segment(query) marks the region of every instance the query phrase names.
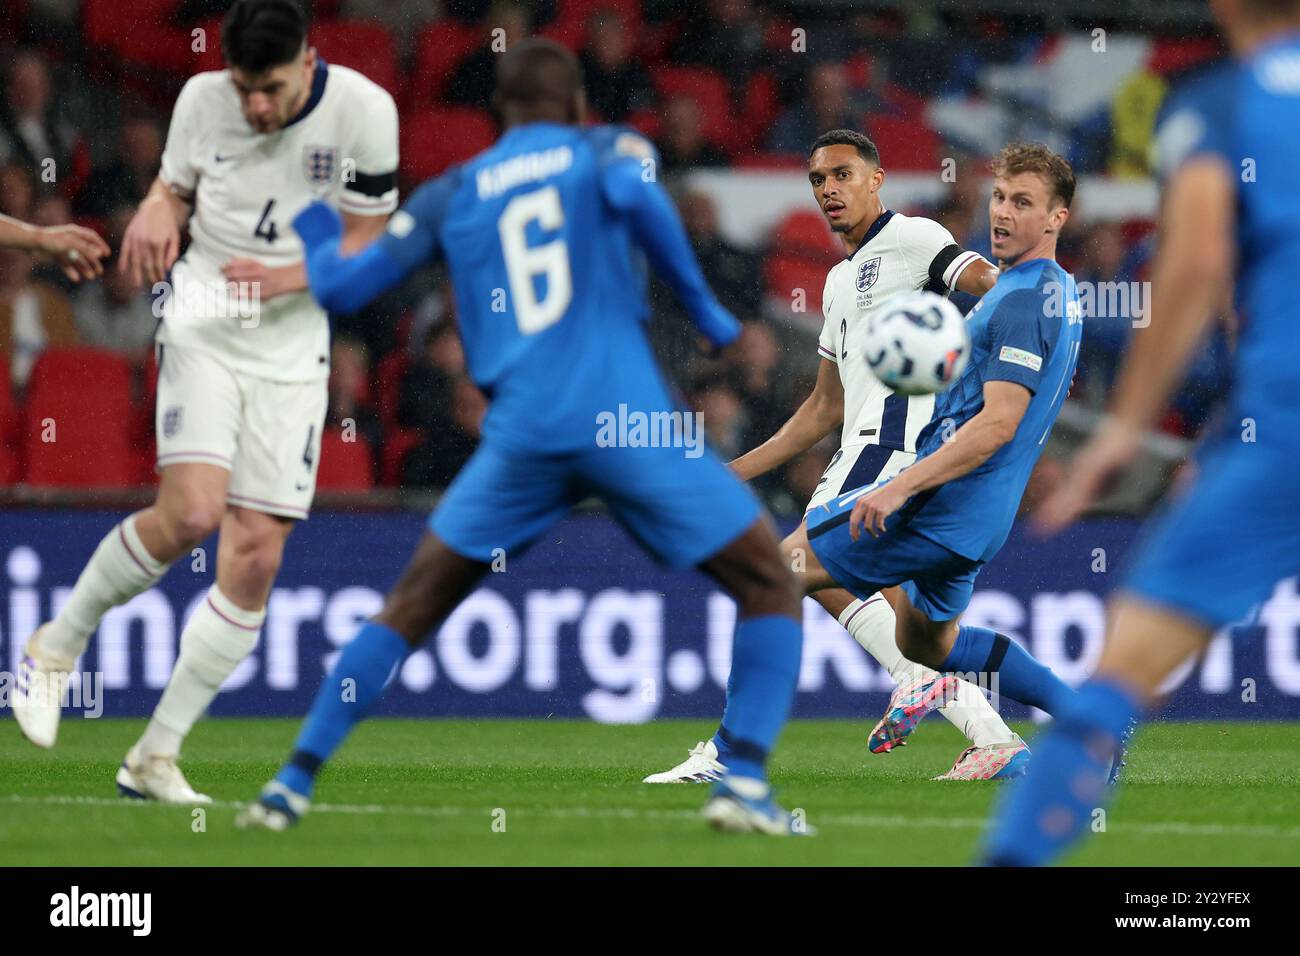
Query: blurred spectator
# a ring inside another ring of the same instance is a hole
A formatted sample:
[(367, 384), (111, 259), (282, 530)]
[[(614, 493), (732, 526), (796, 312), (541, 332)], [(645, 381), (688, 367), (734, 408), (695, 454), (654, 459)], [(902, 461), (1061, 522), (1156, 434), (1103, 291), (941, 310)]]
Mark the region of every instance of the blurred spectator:
[(11, 162), (0, 166), (0, 213), (15, 218), (30, 221), (34, 212), (36, 201), (36, 188), (33, 175), (24, 165)]
[(590, 17), (586, 43), (580, 55), (584, 73), (588, 101), (604, 123), (623, 122), (632, 111), (648, 107), (653, 99), (653, 87), (649, 73), (631, 57), (633, 38), (629, 35), (626, 21), (617, 11), (603, 10)]
[(680, 212), (693, 247), (709, 283), (723, 304), (743, 319), (757, 314), (761, 304), (762, 290), (757, 278), (761, 273), (761, 258), (729, 244), (719, 233), (717, 209), (713, 199), (705, 192), (689, 191), (680, 200)]
[(670, 56), (676, 62), (714, 68), (725, 65), (725, 73), (736, 89), (743, 88), (753, 71), (763, 66), (767, 57), (764, 45), (767, 17), (751, 0), (710, 0), (703, 4), (686, 5), (685, 21)]
[(487, 401), (466, 375), (460, 375), (451, 382), (449, 418), (438, 426), (429, 429), (425, 441), (410, 452), (403, 463), (402, 477), (404, 486), (443, 488), (448, 486), (473, 453), (481, 436), (482, 423), (487, 410)]
[(744, 446), (744, 434), (746, 426), (745, 409), (738, 391), (724, 378), (710, 376), (702, 379), (693, 390), (691, 397), (691, 406), (701, 415), (704, 430), (710, 445), (726, 462), (747, 450)]
[[(48, 184), (51, 192), (55, 187), (51, 175), (57, 179), (71, 175), (71, 158), (76, 139), (75, 130), (61, 118), (53, 102), (49, 72), (44, 56), (39, 52), (28, 50), (17, 54), (8, 65), (3, 101), (0, 105), (0, 160), (16, 161), (30, 169), (37, 178), (37, 188), (42, 189), (41, 184)], [(52, 169), (45, 164), (50, 159), (55, 161)]]
[(102, 217), (121, 206), (136, 206), (143, 199), (158, 173), (163, 147), (162, 130), (154, 119), (138, 115), (130, 117), (123, 122), (116, 136), (116, 155), (108, 163), (94, 168), (76, 197), (76, 211), (82, 216)]
[(414, 52), (416, 41), (422, 28), (440, 18), (443, 12), (439, 0), (341, 0), (339, 12), (343, 18), (376, 22), (385, 27), (393, 38), (400, 58), (407, 59)]
[[(153, 298), (150, 293), (136, 288), (128, 277), (117, 266), (116, 257), (105, 263), (105, 272), (100, 281), (84, 283), (76, 289), (73, 297), (78, 332), (83, 343), (121, 353), (133, 359), (144, 359), (152, 347), (158, 320), (153, 311)], [(133, 214), (131, 207), (122, 207), (113, 213), (106, 222), (105, 237), (114, 250), (120, 249), (121, 238)]]
[(735, 366), (735, 379), (746, 413), (745, 427), (742, 435), (743, 451), (755, 447), (773, 435), (788, 419), (790, 412), (778, 382), (778, 367), (781, 357), (780, 347), (772, 327), (764, 321), (753, 320), (744, 322), (742, 334), (728, 354), (728, 360)]
[(1097, 223), (1086, 229), (1081, 247), (1082, 259), (1075, 272), (1081, 296), (1087, 296), (1091, 306), (1085, 314), (1085, 334), (1082, 341), (1076, 395), (1094, 407), (1100, 407), (1108, 394), (1133, 325), (1137, 302), (1125, 291), (1122, 302), (1128, 306), (1122, 311), (1114, 307), (1121, 305), (1120, 295), (1107, 291), (1120, 289), (1112, 284), (1136, 277), (1121, 274), (1128, 253), (1119, 223)]
[(483, 109), (490, 109), (492, 96), (495, 86), (495, 71), (499, 55), (528, 36), (531, 29), (531, 20), (528, 10), (523, 5), (507, 1), (494, 3), (481, 24), (481, 44), (477, 50), (460, 63), (447, 87), (447, 97), (450, 102)]
[(24, 388), (39, 354), (47, 348), (72, 346), (79, 343), (72, 306), (67, 297), (56, 288), (32, 279), (32, 257), (16, 250), (0, 249), (0, 359), (10, 363), (11, 376), (15, 389)]
[[(767, 149), (773, 152), (806, 155), (813, 142), (824, 132), (838, 128), (859, 129), (862, 124), (863, 110), (852, 102), (847, 72), (843, 64), (835, 62), (825, 62), (811, 66), (806, 77), (804, 100), (789, 107), (778, 117), (769, 134)], [(882, 163), (887, 165), (887, 157), (882, 157)]]
[(368, 441), (374, 459), (374, 466), (378, 469), (383, 435), (379, 415), (368, 399), (369, 359), (366, 347), (358, 340), (339, 336), (332, 342), (330, 376), (328, 386), (329, 396), (326, 420), (326, 427), (349, 428)]
[(454, 380), (463, 374), (465, 369), (463, 348), (457, 330), (451, 321), (429, 327), (425, 336), (423, 353), (407, 369), (400, 384), (397, 414), (397, 420), (400, 425), (435, 431), (444, 426), (446, 410), (449, 405)]
[(729, 160), (726, 154), (703, 138), (700, 110), (694, 98), (686, 95), (673, 96), (663, 107), (659, 142), (662, 170), (666, 175), (692, 167), (701, 166), (723, 166), (728, 164)]

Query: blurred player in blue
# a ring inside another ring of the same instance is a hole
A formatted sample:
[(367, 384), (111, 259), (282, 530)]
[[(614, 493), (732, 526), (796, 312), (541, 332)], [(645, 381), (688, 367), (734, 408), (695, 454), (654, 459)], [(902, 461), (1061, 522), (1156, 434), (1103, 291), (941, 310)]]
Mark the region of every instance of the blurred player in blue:
[(933, 415), (917, 441), (917, 460), (891, 479), (851, 491), (807, 513), (806, 541), (793, 541), (794, 551), (809, 555), (804, 582), (808, 591), (839, 585), (863, 599), (888, 586), (901, 585), (896, 610), (898, 647), (907, 658), (940, 672), (956, 672), (1014, 699), (1057, 714), (1074, 692), (1013, 640), (986, 628), (958, 625), (981, 567), (999, 551), (1010, 530), (1026, 484), (1069, 388), (1080, 348), (1082, 319), (1074, 278), (1055, 261), (1056, 240), (1069, 215), (1076, 180), (1067, 161), (1039, 144), (1012, 144), (996, 156), (990, 211), (992, 248), (1001, 270), (996, 283), (968, 316), (972, 355), (959, 380), (937, 397)]
[(1163, 187), (1159, 250), (1152, 274), (1149, 325), (1138, 332), (1116, 385), (1110, 414), (1078, 456), (1066, 484), (1043, 504), (1038, 520), (1048, 532), (1072, 522), (1139, 453), (1143, 434), (1157, 421), (1215, 316), (1222, 313), (1234, 284), (1241, 329), (1236, 358), (1236, 382), (1220, 427), (1200, 449), (1196, 479), (1150, 528), (1109, 611), (1110, 635), (1097, 670), (1037, 746), (1035, 764), (1000, 806), (983, 860), (994, 865), (1038, 865), (1050, 862), (1082, 835), (1109, 794), (1107, 771), (1124, 729), (1157, 699), (1159, 685), (1182, 663), (1203, 652), (1212, 634), (1265, 599), (1279, 580), (1300, 571), (1300, 333), (1294, 276), (1300, 251), (1300, 0), (1214, 0), (1212, 5), (1237, 59), (1171, 94), (1157, 124), (1156, 148)]
[(718, 347), (736, 338), (740, 327), (708, 289), (671, 202), (654, 178), (658, 158), (648, 140), (623, 128), (582, 128), (585, 98), (578, 62), (565, 48), (548, 41), (532, 40), (516, 46), (499, 61), (495, 102), (506, 131), (492, 148), (420, 188), (390, 222), (386, 236), (354, 257), (340, 256), (338, 218), (318, 203), (294, 222), (308, 249), (307, 269), (313, 293), (330, 311), (353, 311), (427, 262), (442, 259), (449, 265), (470, 373), (491, 400), (481, 445), (446, 493), (420, 546), (377, 617), (359, 631), (322, 685), (290, 759), (239, 823), (282, 830), (307, 810), (317, 771), (373, 706), (392, 670), (465, 598), (498, 555), (516, 556), (582, 499), (603, 498), (616, 519), (660, 561), (672, 567), (698, 567), (717, 581), (738, 603), (731, 692), (723, 725), (741, 744), (730, 774), (715, 787), (704, 813), (715, 828), (782, 834), (807, 830), (772, 801), (764, 764), (791, 707), (801, 659), (800, 597), (770, 521), (750, 492), (706, 449), (630, 431), (622, 436), (608, 423), (641, 413), (659, 424), (682, 421), (657, 368), (642, 327), (649, 315), (638, 249), (673, 287), (703, 335)]

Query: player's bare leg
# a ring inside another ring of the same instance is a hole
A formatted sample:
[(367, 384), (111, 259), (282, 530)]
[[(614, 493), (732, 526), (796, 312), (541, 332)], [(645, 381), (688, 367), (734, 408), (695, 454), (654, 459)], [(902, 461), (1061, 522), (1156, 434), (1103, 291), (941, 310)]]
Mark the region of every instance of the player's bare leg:
[(52, 747), (56, 739), (62, 701), (69, 675), (105, 612), (155, 585), (173, 562), (207, 538), (222, 520), (230, 474), (226, 469), (211, 464), (179, 463), (162, 468), (159, 493), (154, 505), (124, 519), (104, 537), (79, 577), (68, 601), (54, 619), (42, 625), (27, 641), (14, 700), (14, 713), (20, 729), (36, 746)]
[(770, 519), (764, 515), (736, 540), (700, 565), (737, 603), (737, 619), (727, 703), (718, 734), (729, 746), (728, 766), (704, 809), (704, 817), (717, 830), (782, 835), (811, 832), (805, 825), (775, 803), (765, 777), (766, 758), (792, 706), (801, 655), (801, 591), (784, 558)]
[(128, 752), (118, 775), (118, 790), (126, 796), (175, 803), (207, 803), (207, 798), (190, 787), (176, 765), (182, 742), (215, 697), (223, 683), (254, 648), (266, 613), (266, 603), (282, 561), (285, 544), (294, 525), (294, 520), (232, 505), (222, 519), (217, 558), (217, 579), (181, 633), (179, 656), (162, 696), (142, 737)]
[(466, 557), (454, 551), (433, 534), (426, 532), (416, 552), (396, 584), (388, 593), (383, 608), (374, 620), (402, 635), (411, 647), (416, 647), (464, 600), (490, 566)]
[(316, 699), (298, 737), (293, 754), (274, 779), (264, 787), (258, 800), (241, 813), (235, 823), (241, 827), (283, 830), (295, 823), (309, 808), (316, 773), (378, 699), (393, 668), (424, 640), (466, 597), (490, 566), (457, 553), (428, 531), (387, 597), (382, 611), (366, 624), (345, 648), (318, 691)]

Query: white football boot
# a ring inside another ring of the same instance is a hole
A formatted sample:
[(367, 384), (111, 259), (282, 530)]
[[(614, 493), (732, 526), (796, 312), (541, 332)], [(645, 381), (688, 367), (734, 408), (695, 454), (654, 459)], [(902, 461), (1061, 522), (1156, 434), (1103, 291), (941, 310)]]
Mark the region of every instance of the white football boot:
[(173, 757), (158, 755), (141, 755), (137, 745), (131, 748), (116, 776), (116, 782), (119, 793), (124, 797), (140, 800), (154, 800), (160, 803), (182, 805), (196, 805), (212, 803), (211, 797), (194, 791), (185, 778)]
[(276, 832), (282, 832), (297, 824), (310, 807), (309, 798), (292, 790), (277, 780), (272, 780), (263, 788), (258, 800), (248, 805), (236, 816), (235, 825), (241, 829), (264, 829)]
[(39, 638), (46, 625), (42, 625), (28, 639), (19, 666), (17, 679), (12, 698), (12, 709), (20, 730), (35, 745), (42, 748), (51, 748), (56, 741), (62, 705), (66, 697), (70, 675), (76, 661), (51, 655), (40, 647)]
[(937, 781), (944, 780), (1009, 780), (1024, 776), (1028, 769), (1031, 759), (1031, 751), (1017, 734), (1013, 740), (979, 747), (972, 746), (963, 751), (949, 771), (932, 779)]
[(690, 752), (686, 760), (670, 770), (645, 777), (643, 783), (653, 784), (672, 783), (700, 783), (720, 781), (728, 768), (718, 760), (718, 752), (712, 740), (699, 742)]

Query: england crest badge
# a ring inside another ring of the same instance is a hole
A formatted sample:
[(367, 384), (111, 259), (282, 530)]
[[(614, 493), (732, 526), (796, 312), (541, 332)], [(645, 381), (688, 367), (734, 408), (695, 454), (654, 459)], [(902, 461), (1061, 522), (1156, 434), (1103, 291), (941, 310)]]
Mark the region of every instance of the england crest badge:
[(338, 150), (332, 147), (307, 145), (303, 150), (303, 171), (308, 182), (314, 187), (320, 188), (329, 186), (333, 183), (338, 172)]
[(856, 287), (859, 292), (866, 292), (874, 285), (878, 278), (881, 260), (879, 256), (862, 263), (857, 272)]

